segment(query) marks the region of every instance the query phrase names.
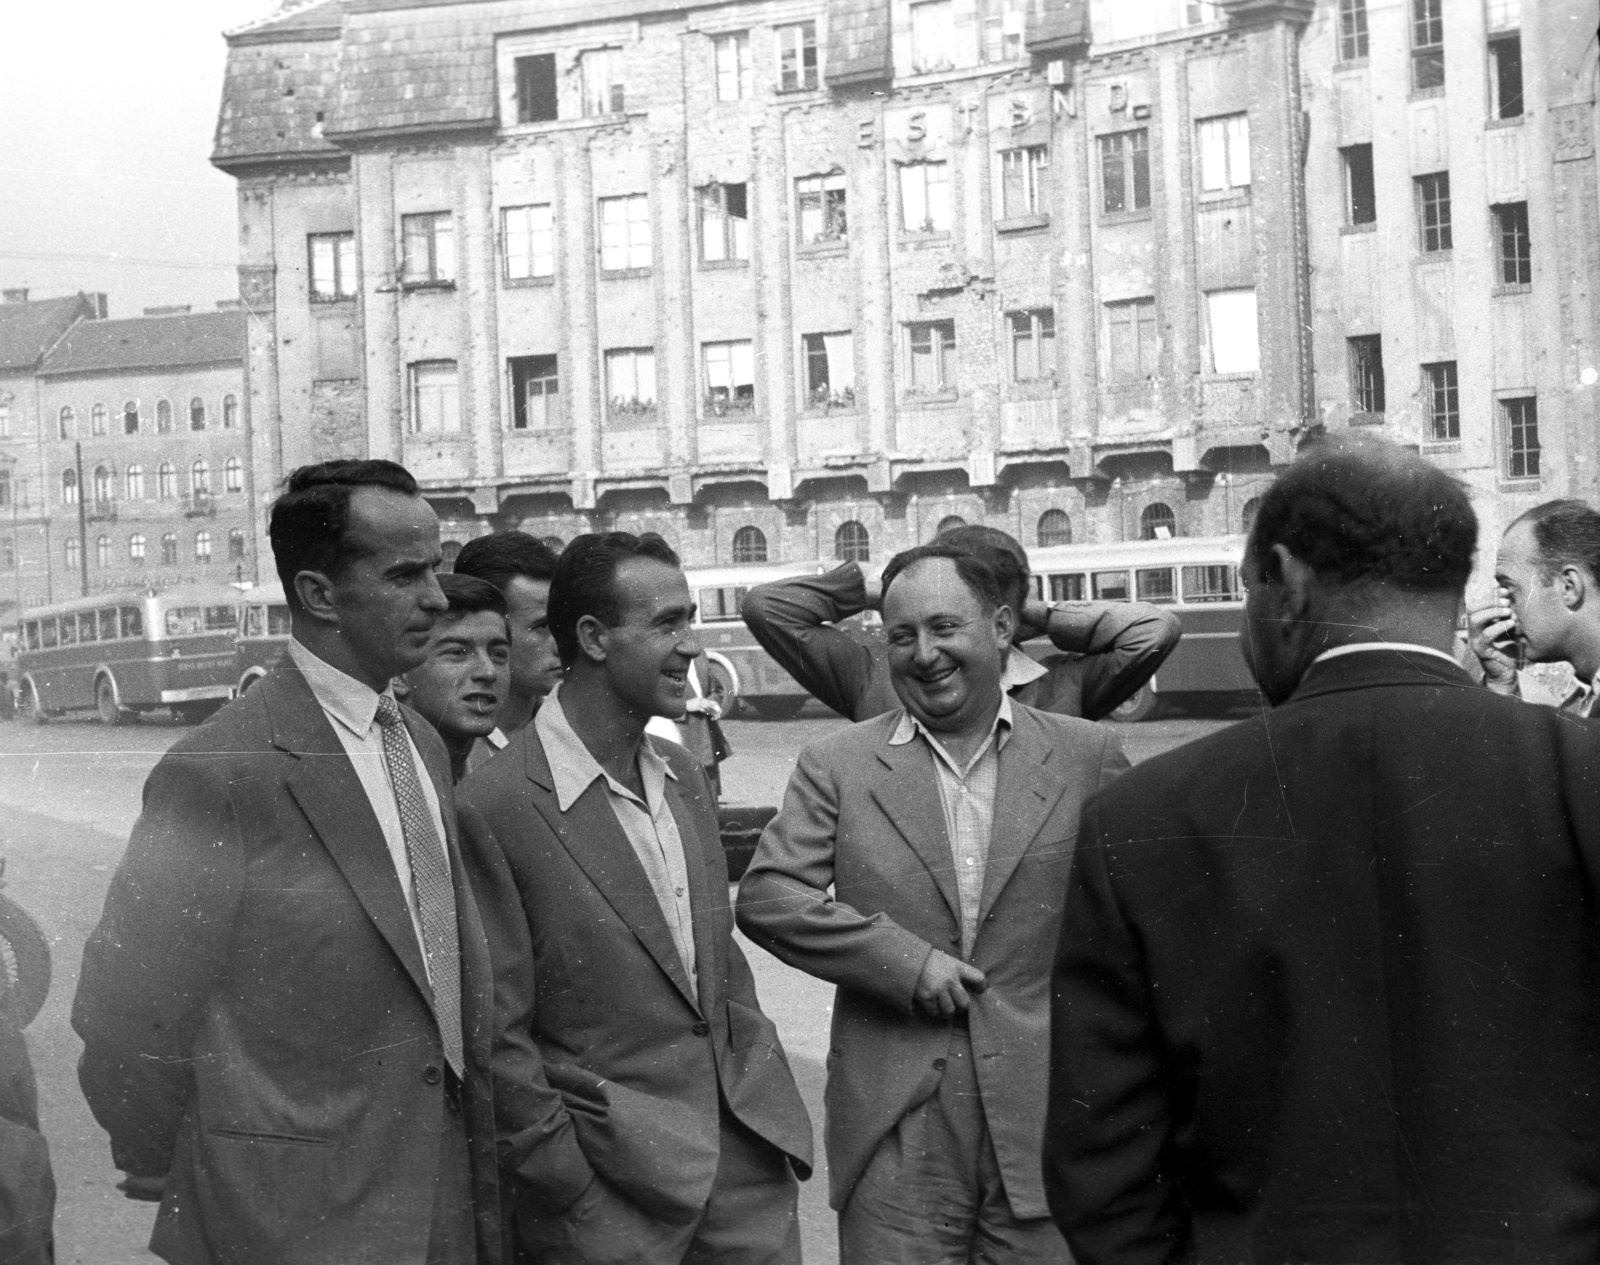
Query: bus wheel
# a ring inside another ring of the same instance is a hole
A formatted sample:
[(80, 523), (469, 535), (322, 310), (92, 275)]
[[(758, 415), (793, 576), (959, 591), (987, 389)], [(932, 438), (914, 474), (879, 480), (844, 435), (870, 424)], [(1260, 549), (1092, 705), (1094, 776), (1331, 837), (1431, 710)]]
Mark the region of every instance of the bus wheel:
[(1115, 721), (1127, 723), (1134, 723), (1148, 720), (1154, 717), (1159, 709), (1161, 700), (1150, 684), (1146, 683), (1137, 692), (1113, 709), (1107, 718)]
[(720, 664), (713, 661), (706, 664), (704, 695), (719, 705), (722, 710), (722, 720), (733, 719), (739, 712), (739, 701), (728, 673)]
[(51, 957), (47, 941), (32, 916), (8, 897), (0, 894), (0, 1005), (7, 1006), (19, 1027), (25, 1027), (38, 1014), (48, 994), (51, 980)]
[(24, 680), (21, 685), (17, 708), (17, 719), (23, 723), (30, 724), (43, 724), (47, 718), (40, 705), (35, 685), (31, 680)]
[(765, 696), (748, 700), (762, 718), (775, 721), (795, 720), (808, 700), (810, 695), (787, 695)]
[(95, 692), (96, 709), (101, 722), (107, 725), (116, 725), (122, 723), (123, 715), (118, 703), (115, 685), (109, 677), (102, 676), (97, 680)]

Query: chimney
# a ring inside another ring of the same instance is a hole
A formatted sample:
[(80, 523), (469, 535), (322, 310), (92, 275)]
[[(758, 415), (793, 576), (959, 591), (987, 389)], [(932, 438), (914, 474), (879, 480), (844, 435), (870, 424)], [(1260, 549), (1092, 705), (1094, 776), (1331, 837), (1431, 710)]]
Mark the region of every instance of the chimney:
[(215, 304), (217, 311), (233, 311), (242, 309), (242, 300), (235, 298), (236, 299), (217, 300)]
[(192, 309), (190, 305), (163, 305), (143, 308), (143, 315), (148, 317), (155, 316), (164, 316), (190, 314)]
[(8, 288), (3, 290), (3, 301), (8, 304), (28, 302), (29, 289), (25, 287), (18, 288)]
[(108, 319), (108, 304), (107, 295), (103, 292), (88, 292), (82, 295), (89, 301), (93, 309), (93, 315), (90, 319)]

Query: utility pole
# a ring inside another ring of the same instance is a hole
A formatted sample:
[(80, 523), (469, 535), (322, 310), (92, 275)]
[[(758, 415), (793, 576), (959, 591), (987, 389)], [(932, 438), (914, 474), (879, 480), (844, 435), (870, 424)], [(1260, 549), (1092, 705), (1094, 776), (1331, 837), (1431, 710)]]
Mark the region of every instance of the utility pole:
[(89, 596), (89, 588), (87, 547), (87, 511), (81, 447), (81, 441), (76, 441), (75, 452), (77, 491), (78, 527), (80, 550), (80, 562), (81, 596)]

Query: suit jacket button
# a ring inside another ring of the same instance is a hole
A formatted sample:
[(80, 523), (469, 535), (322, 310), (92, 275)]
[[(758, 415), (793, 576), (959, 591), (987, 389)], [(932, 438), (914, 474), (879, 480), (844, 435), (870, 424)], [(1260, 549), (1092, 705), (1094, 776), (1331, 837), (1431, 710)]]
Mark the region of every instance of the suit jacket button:
[(709, 1024), (703, 1021), (694, 1023), (692, 1030), (693, 1035), (697, 1037), (704, 1037), (709, 1035), (710, 1029)]
[(946, 1060), (943, 1058), (937, 1058), (933, 1060), (933, 1068), (936, 1070), (941, 1071), (945, 1070), (946, 1064)]
[(441, 1070), (435, 1065), (427, 1065), (422, 1074), (422, 1078), (425, 1084), (432, 1085), (437, 1085), (441, 1079)]

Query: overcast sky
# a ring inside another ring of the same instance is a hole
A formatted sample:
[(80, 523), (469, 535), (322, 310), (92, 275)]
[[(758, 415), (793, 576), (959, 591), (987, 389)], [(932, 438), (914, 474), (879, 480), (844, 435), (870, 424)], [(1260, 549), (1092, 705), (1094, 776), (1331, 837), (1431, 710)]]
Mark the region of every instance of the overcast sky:
[(226, 49), (221, 33), (281, 8), (277, 0), (0, 0), (0, 35), (8, 54), (0, 83), (0, 287), (29, 286), (32, 298), (98, 290), (108, 294), (111, 316), (137, 316), (146, 305), (191, 304), (198, 310), (236, 295), (237, 230), (234, 181), (209, 165)]

